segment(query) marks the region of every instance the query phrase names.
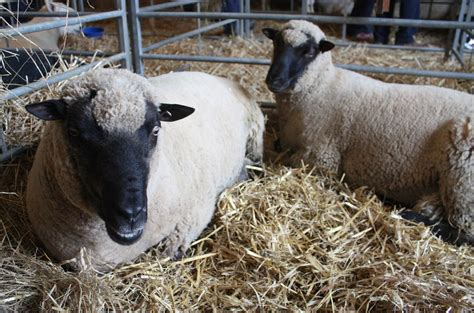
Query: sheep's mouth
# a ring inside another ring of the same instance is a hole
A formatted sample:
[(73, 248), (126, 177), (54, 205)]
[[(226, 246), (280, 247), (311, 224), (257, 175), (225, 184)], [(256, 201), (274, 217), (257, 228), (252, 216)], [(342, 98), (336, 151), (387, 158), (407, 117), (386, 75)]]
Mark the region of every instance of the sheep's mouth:
[(106, 224), (106, 226), (107, 232), (110, 238), (117, 243), (123, 245), (131, 245), (138, 241), (141, 237), (143, 233), (143, 228), (135, 230), (128, 232), (120, 232), (116, 230), (110, 226)]

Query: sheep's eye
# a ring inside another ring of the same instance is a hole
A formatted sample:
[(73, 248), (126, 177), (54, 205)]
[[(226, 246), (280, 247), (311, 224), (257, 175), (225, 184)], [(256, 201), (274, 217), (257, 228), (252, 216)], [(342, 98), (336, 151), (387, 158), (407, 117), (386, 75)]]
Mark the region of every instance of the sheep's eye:
[(158, 136), (159, 131), (160, 127), (159, 126), (155, 126), (152, 131), (153, 136)]
[(314, 49), (310, 47), (305, 47), (307, 48), (304, 48), (303, 52), (304, 56), (310, 58), (314, 57), (315, 53), (315, 50)]
[(69, 128), (68, 130), (68, 134), (72, 137), (76, 137), (79, 136), (79, 131), (75, 128)]

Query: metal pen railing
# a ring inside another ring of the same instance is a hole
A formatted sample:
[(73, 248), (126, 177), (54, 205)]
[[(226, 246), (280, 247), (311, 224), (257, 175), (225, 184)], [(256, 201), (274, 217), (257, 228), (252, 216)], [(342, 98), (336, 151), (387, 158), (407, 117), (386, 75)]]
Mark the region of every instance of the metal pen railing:
[[(113, 19), (118, 21), (117, 31), (119, 42), (118, 52), (113, 52), (99, 53), (89, 51), (73, 50), (64, 50), (59, 52), (64, 55), (89, 56), (100, 56), (105, 58), (64, 72), (26, 85), (2, 92), (0, 95), (0, 105), (4, 105), (6, 101), (11, 100), (51, 85), (68, 79), (102, 64), (114, 62), (121, 62), (122, 66), (131, 70), (132, 66), (128, 28), (126, 4), (126, 0), (115, 0), (115, 10), (101, 13), (84, 12), (84, 8), (83, 1), (73, 1), (73, 7), (78, 9), (77, 16), (72, 17), (70, 13), (28, 12), (24, 12), (15, 14), (14, 18), (24, 17), (63, 17), (68, 16), (67, 19), (48, 21), (29, 25), (24, 25), (17, 27), (11, 27), (0, 29), (0, 39), (5, 38), (9, 38), (22, 35), (61, 27)], [(0, 131), (0, 162), (8, 160), (25, 149), (22, 147), (7, 147), (4, 136), (3, 131)], [(12, 15), (8, 12), (0, 12), (0, 17), (11, 17)], [(38, 51), (45, 54), (54, 51), (49, 51), (40, 50)], [(13, 49), (1, 49), (8, 51), (13, 51)]]

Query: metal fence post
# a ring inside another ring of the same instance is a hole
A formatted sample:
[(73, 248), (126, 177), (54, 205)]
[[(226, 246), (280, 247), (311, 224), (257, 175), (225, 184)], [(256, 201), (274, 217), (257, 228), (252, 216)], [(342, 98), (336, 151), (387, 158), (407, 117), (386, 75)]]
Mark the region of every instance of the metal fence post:
[(129, 24), (131, 25), (132, 45), (132, 60), (134, 72), (143, 76), (144, 72), (144, 68), (143, 59), (141, 58), (142, 52), (142, 44), (141, 29), (140, 18), (137, 14), (139, 10), (140, 6), (139, 0), (133, 0), (128, 2), (129, 4), (129, 14), (130, 12), (129, 19), (130, 17)]
[[(244, 32), (244, 36), (246, 37), (250, 37), (251, 29), (250, 31), (251, 21), (248, 19), (247, 18), (244, 22), (245, 29)], [(246, 13), (250, 13), (251, 9), (250, 0), (245, 0), (244, 3), (244, 12)]]
[(78, 7), (78, 11), (81, 12), (85, 12), (85, 9), (83, 0), (79, 0)]
[[(241, 36), (243, 36), (244, 30), (244, 20), (238, 20), (237, 24), (236, 25), (236, 35)], [(240, 13), (244, 13), (244, 0), (239, 0), (240, 12)]]
[(116, 9), (122, 11), (121, 17), (117, 20), (119, 47), (121, 52), (126, 52), (126, 57), (124, 61), (122, 61), (122, 66), (129, 70), (133, 69), (132, 65), (130, 43), (130, 39), (128, 29), (127, 17), (126, 4), (126, 0), (116, 0)]

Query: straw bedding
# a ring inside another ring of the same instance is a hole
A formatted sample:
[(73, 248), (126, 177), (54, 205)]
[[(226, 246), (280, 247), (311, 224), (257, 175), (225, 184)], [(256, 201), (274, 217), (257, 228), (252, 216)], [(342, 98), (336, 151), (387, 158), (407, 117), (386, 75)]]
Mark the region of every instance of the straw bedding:
[[(470, 247), (453, 247), (432, 236), (427, 228), (402, 220), (396, 213), (399, 208), (384, 204), (367, 189), (350, 190), (337, 178), (305, 168), (290, 169), (278, 165), (278, 155), (270, 149), (273, 133), (273, 111), (266, 111), (269, 117), (267, 137), (267, 163), (265, 176), (229, 189), (221, 196), (214, 220), (181, 261), (173, 262), (160, 256), (160, 247), (153, 248), (135, 261), (104, 275), (90, 270), (79, 273), (70, 272), (48, 259), (30, 231), (24, 208), (24, 192), (27, 173), (33, 159), (33, 152), (0, 167), (0, 309), (22, 311), (39, 310), (54, 311), (142, 310), (167, 311), (216, 310), (321, 310), (325, 311), (372, 310), (467, 311), (474, 306), (474, 249)], [(155, 75), (178, 69), (198, 70), (228, 77), (241, 82), (254, 96), (263, 101), (271, 101), (272, 97), (263, 84), (267, 67), (221, 64), (153, 61), (146, 63), (147, 75)], [(443, 63), (440, 54), (368, 51), (363, 45), (335, 51), (335, 62), (450, 70), (458, 69), (456, 63)], [(259, 37), (248, 40), (238, 39), (193, 39), (171, 45), (160, 51), (167, 53), (269, 57), (272, 45)], [(0, 108), (9, 143), (36, 144), (41, 130), (41, 123), (28, 117), (22, 108), (25, 104), (57, 95), (63, 84), (7, 103)], [(380, 79), (407, 83), (432, 84), (474, 92), (473, 82), (403, 76), (375, 75)], [(69, 44), (74, 47), (105, 49), (117, 41), (113, 36), (93, 42), (77, 39)]]

